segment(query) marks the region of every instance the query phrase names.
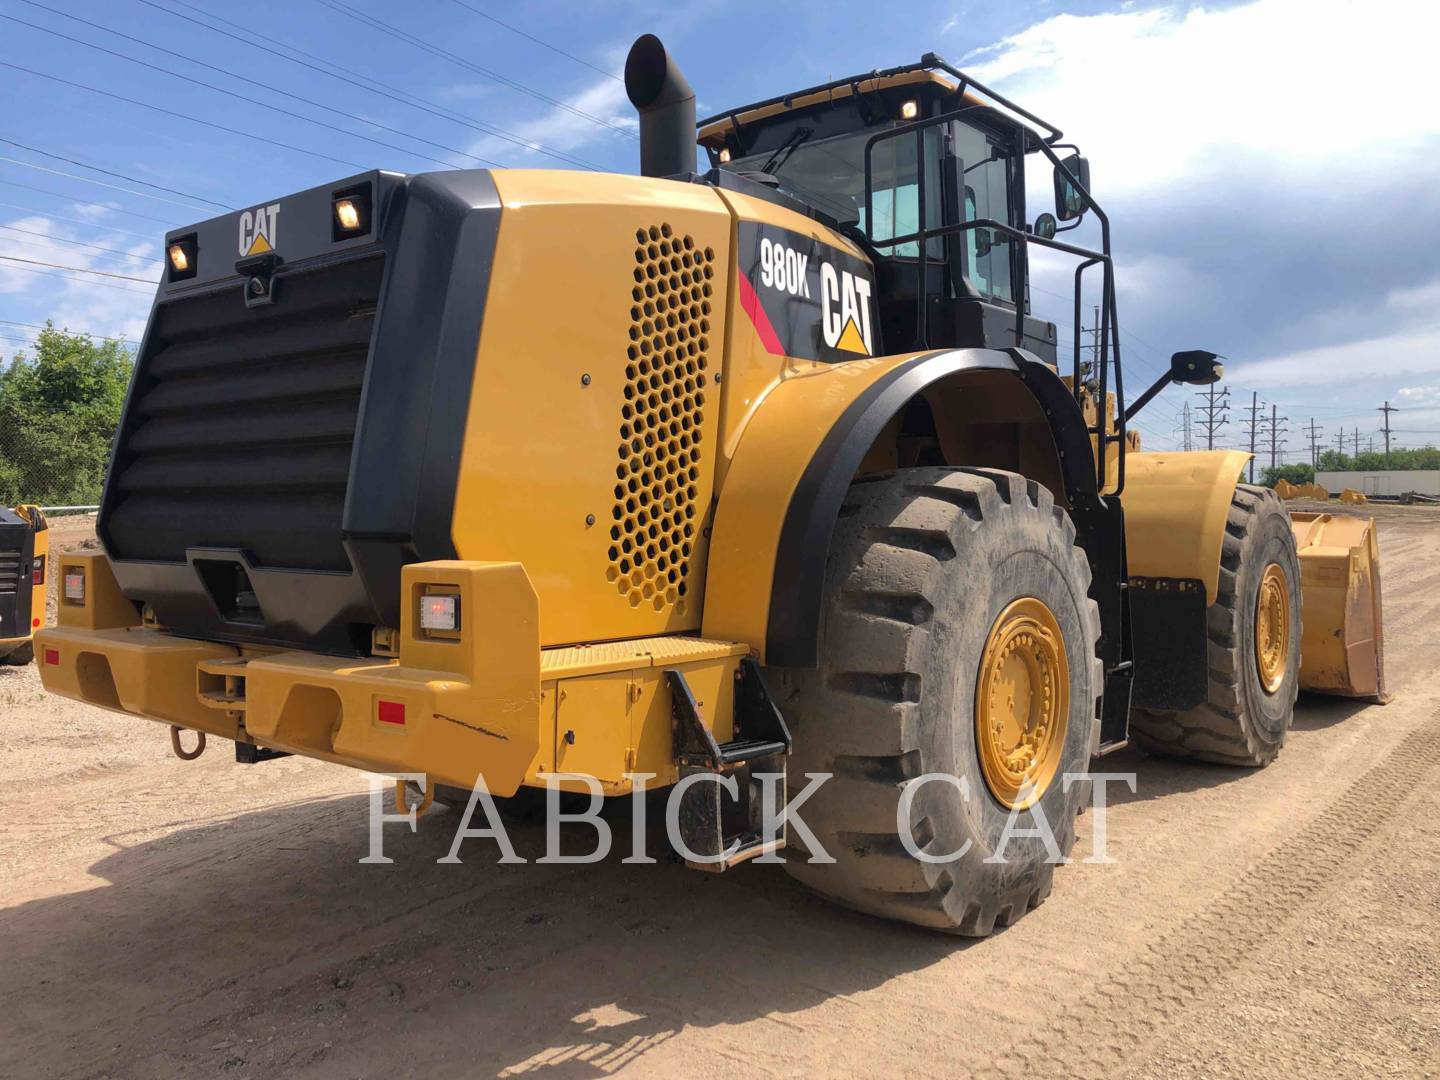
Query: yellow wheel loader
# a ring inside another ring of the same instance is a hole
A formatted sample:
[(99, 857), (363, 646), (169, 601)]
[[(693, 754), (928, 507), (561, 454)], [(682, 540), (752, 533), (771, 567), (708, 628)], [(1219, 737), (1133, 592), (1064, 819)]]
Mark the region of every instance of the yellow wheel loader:
[(0, 506), (0, 664), (24, 666), (33, 660), (33, 635), (44, 621), (46, 598), (45, 586), (49, 545), (47, 520), (38, 506), (21, 505), (12, 510)]
[[(57, 626), (38, 635), (49, 691), (230, 740), (245, 763), (291, 752), (376, 772), (423, 774), (427, 792), (633, 791), (641, 776), (677, 791), (680, 853), (712, 871), (759, 856), (846, 905), (944, 930), (982, 936), (1044, 899), (1056, 860), (1038, 834), (1069, 850), (1091, 758), (1137, 739), (1155, 750), (1249, 766), (1271, 761), (1285, 737), (1313, 635), (1340, 635), (1324, 688), (1363, 695), (1381, 692), (1374, 532), (1353, 536), (1326, 522), (1301, 549), (1274, 494), (1239, 484), (1242, 453), (1141, 453), (1128, 422), (1164, 385), (1217, 380), (1213, 354), (1178, 351), (1166, 377), (1126, 404), (1107, 218), (1090, 189), (1088, 164), (1056, 129), (935, 56), (737, 108), (697, 126), (710, 169), (697, 174), (694, 94), (655, 37), (634, 45), (624, 75), (640, 119), (641, 176), (521, 170), (362, 174), (173, 231), (97, 519), (105, 553), (64, 558)], [(1091, 368), (1058, 353), (1056, 325), (1030, 312), (1027, 260), (1037, 245), (1075, 261), (1074, 343), (1085, 286), (1102, 300), (1100, 346)], [(1054, 176), (1056, 213), (1027, 216), (1025, 170), (1038, 164)], [(1314, 551), (1331, 597), (1319, 622), (1301, 605)], [(792, 798), (789, 834), (762, 826), (765, 778), (780, 775), (771, 810)], [(1089, 216), (1098, 247), (1061, 238)]]

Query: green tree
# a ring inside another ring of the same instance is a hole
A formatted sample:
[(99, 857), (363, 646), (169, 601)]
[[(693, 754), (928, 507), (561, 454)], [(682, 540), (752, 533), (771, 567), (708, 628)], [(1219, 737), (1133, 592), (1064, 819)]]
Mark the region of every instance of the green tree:
[(1364, 471), (1440, 469), (1440, 449), (1428, 445), (1418, 448), (1393, 449), (1388, 459), (1383, 451), (1363, 451), (1357, 456), (1351, 456), (1337, 450), (1327, 449), (1319, 454), (1319, 470), (1324, 471)]
[(1315, 471), (1311, 465), (1296, 463), (1264, 468), (1260, 484), (1273, 488), (1279, 480), (1283, 479), (1297, 486), (1313, 482)]
[(132, 369), (130, 354), (121, 341), (109, 339), (96, 343), (87, 335), (70, 334), (47, 323), (30, 354), (19, 353), (0, 372), (0, 506), (26, 502), (45, 504), (81, 504), (98, 502), (104, 472)]

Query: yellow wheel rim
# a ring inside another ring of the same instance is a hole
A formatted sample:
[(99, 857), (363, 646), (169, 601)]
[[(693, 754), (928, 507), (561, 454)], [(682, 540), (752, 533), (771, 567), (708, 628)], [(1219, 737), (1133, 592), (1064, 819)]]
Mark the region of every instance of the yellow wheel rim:
[(994, 799), (1010, 809), (1026, 809), (1044, 796), (1059, 769), (1068, 723), (1068, 667), (1063, 636), (1055, 616), (1042, 601), (1028, 597), (1015, 600), (1003, 610), (992, 625), (981, 659), (975, 701), (976, 742), (984, 779)]
[(1290, 647), (1291, 623), (1287, 581), (1284, 571), (1278, 564), (1272, 563), (1265, 568), (1257, 595), (1255, 621), (1255, 651), (1257, 672), (1261, 683), (1267, 693), (1273, 693), (1278, 690), (1286, 674)]

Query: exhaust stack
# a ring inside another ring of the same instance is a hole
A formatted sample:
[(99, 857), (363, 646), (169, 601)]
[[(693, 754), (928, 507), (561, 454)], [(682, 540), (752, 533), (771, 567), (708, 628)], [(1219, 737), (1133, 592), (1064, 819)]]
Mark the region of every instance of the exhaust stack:
[(629, 99), (639, 113), (641, 174), (650, 177), (663, 177), (694, 172), (696, 158), (695, 126), (696, 116), (694, 92), (658, 37), (647, 33), (635, 41), (626, 60), (624, 80)]

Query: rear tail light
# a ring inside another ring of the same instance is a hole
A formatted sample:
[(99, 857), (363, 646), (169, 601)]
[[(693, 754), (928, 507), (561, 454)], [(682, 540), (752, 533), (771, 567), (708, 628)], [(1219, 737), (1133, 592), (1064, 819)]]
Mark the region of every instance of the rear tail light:
[(424, 631), (456, 633), (460, 630), (459, 596), (455, 594), (431, 594), (420, 597), (420, 626)]
[(85, 577), (83, 572), (76, 570), (67, 570), (64, 575), (63, 589), (65, 599), (77, 603), (83, 603), (85, 598)]
[(44, 584), (45, 576), (45, 561), (44, 557), (35, 557), (32, 564), (32, 586), (40, 586)]

